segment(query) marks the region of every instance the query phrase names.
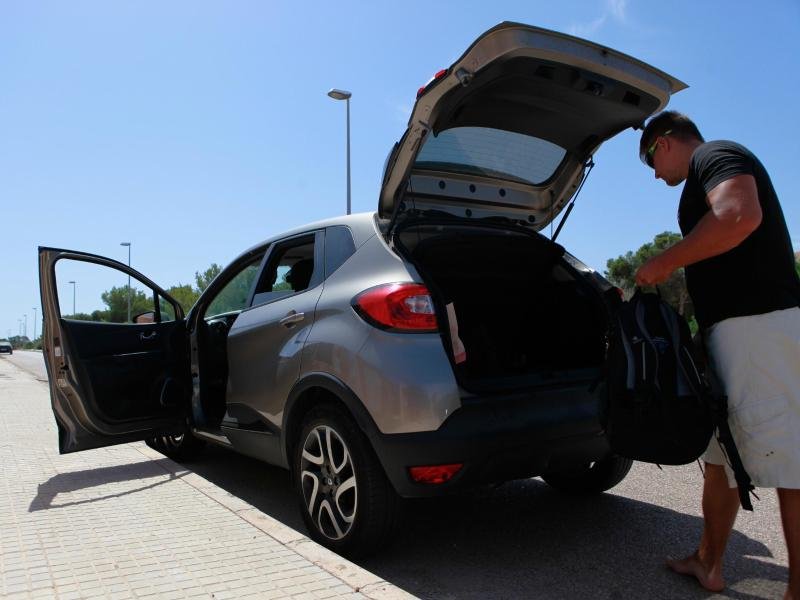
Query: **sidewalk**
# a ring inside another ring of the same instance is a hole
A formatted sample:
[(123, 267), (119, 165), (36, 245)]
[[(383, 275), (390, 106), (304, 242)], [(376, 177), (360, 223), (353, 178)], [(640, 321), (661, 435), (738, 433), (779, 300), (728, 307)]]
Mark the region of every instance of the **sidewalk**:
[(4, 359), (0, 362), (0, 597), (10, 600), (42, 598), (170, 599), (189, 598), (304, 598), (330, 598), (396, 600), (414, 597), (335, 554), (139, 442), (60, 456), (57, 445), (57, 431), (51, 410), (48, 386)]

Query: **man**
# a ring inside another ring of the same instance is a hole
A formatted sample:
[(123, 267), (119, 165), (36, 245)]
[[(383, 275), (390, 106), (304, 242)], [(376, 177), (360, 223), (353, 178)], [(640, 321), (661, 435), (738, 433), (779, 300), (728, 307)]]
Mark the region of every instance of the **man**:
[[(743, 146), (729, 141), (705, 142), (694, 122), (678, 112), (666, 111), (650, 119), (640, 140), (640, 156), (655, 172), (655, 177), (674, 187), (685, 181), (680, 201), (678, 219), (684, 239), (642, 265), (635, 276), (638, 285), (654, 285), (666, 280), (677, 268), (685, 267), (687, 285), (708, 350), (711, 366), (728, 397), (730, 426), (744, 465), (756, 487), (776, 487), (789, 557), (789, 584), (783, 600), (800, 600), (800, 280), (794, 266), (794, 255), (781, 207), (766, 170), (757, 158)], [(712, 592), (724, 589), (721, 560), (740, 505), (735, 481), (715, 438), (705, 454), (706, 467), (702, 504), (704, 527), (697, 551), (683, 560), (668, 560), (668, 566), (677, 572), (695, 576), (701, 585)]]

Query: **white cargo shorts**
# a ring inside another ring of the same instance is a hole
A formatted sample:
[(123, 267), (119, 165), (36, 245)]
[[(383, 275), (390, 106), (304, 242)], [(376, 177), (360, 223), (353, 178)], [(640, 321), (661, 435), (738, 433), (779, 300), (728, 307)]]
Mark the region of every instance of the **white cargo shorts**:
[[(745, 468), (756, 487), (800, 489), (800, 308), (793, 308), (764, 314), (726, 319), (713, 326), (705, 338), (711, 366), (728, 398), (730, 429)], [(704, 457), (707, 463), (725, 466), (730, 487), (736, 487), (734, 475), (716, 438), (712, 438)]]

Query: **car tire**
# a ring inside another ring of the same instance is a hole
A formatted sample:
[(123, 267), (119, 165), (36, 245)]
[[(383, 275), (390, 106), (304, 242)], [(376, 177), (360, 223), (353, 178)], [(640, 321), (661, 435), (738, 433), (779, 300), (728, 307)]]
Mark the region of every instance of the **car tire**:
[(393, 488), (367, 439), (344, 408), (331, 404), (314, 407), (305, 417), (293, 450), (292, 473), (293, 485), (304, 521), (312, 539), (338, 553), (351, 557), (368, 555), (378, 547), (388, 545), (393, 539), (399, 527), (401, 515), (401, 500)]
[(579, 494), (601, 493), (615, 486), (623, 480), (631, 468), (633, 460), (615, 455), (611, 455), (603, 460), (589, 463), (579, 468), (544, 474), (541, 478), (551, 486), (561, 491)]
[(204, 451), (206, 442), (194, 437), (188, 430), (181, 434), (160, 436), (146, 440), (147, 445), (174, 460), (179, 461), (189, 461), (198, 458)]

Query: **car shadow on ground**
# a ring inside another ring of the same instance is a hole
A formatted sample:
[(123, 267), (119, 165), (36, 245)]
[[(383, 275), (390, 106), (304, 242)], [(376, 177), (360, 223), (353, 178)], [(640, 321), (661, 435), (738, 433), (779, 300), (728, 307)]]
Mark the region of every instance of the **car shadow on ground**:
[[(359, 565), (416, 596), (433, 599), (605, 598), (614, 599), (732, 598), (738, 600), (781, 598), (788, 578), (787, 568), (764, 561), (772, 556), (766, 545), (735, 530), (730, 541), (725, 575), (728, 588), (721, 594), (706, 593), (692, 579), (674, 574), (664, 567), (665, 556), (679, 556), (694, 548), (702, 525), (698, 517), (610, 493), (583, 498), (559, 493), (537, 479), (527, 479), (449, 497), (406, 502), (403, 527), (396, 540), (375, 556), (353, 560)], [(202, 459), (185, 465), (193, 471), (288, 526), (306, 533), (286, 471), (221, 449), (209, 448)]]

